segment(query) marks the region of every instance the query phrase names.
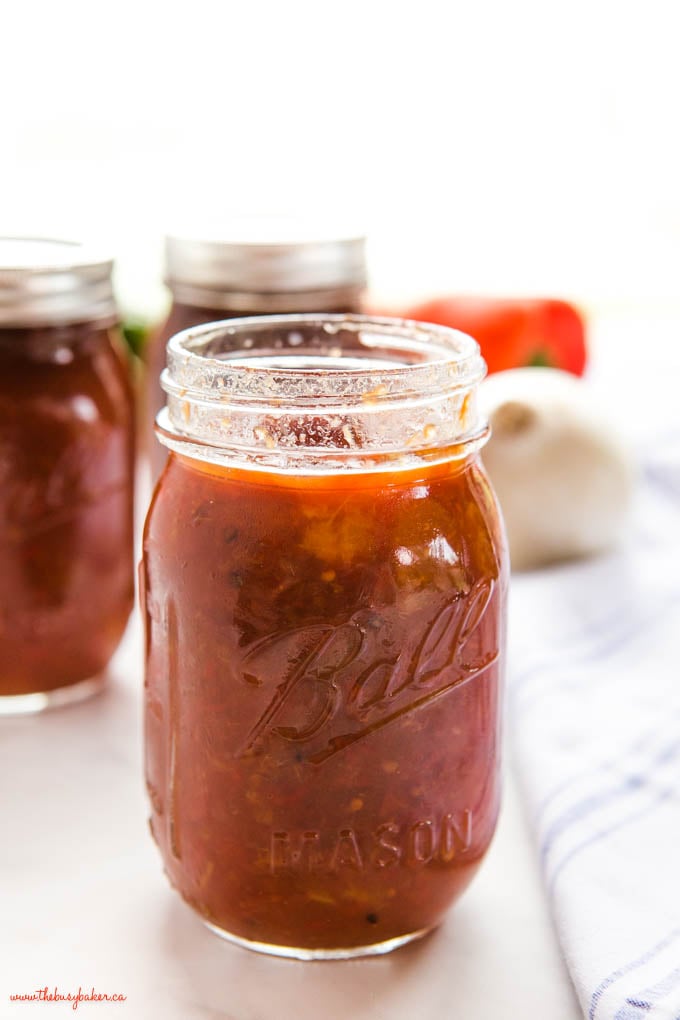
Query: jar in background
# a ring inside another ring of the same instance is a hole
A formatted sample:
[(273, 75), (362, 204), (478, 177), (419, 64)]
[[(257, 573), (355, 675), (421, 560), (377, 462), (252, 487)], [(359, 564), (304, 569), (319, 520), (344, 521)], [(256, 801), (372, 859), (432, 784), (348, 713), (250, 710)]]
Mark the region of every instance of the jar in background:
[(498, 508), (477, 454), (488, 432), (476, 409), (476, 389), (485, 369), (475, 341), (448, 328), (359, 317), (309, 315), (246, 319), (191, 329), (171, 339), (163, 382), (169, 402), (158, 418), (157, 436), (171, 452), (146, 520), (141, 585), (146, 628), (146, 771), (152, 830), (171, 882), (213, 931), (251, 949), (304, 959), (335, 958), (386, 952), (434, 928), (474, 875), (495, 828), (499, 798), (499, 723), (504, 645), (507, 562)]
[(165, 240), (165, 281), (171, 292), (172, 304), (168, 318), (150, 344), (147, 356), (147, 398), (148, 444), (154, 480), (158, 475), (166, 459), (165, 450), (153, 439), (153, 422), (164, 401), (159, 379), (166, 362), (166, 343), (175, 333), (199, 324), (241, 316), (310, 312), (359, 312), (366, 281), (365, 238), (359, 234), (333, 235), (321, 233), (299, 221), (236, 221), (218, 237), (204, 238), (182, 235), (168, 235)]
[(31, 238), (0, 238), (0, 574), (0, 714), (34, 711), (80, 699), (100, 689), (104, 672), (125, 628), (133, 603), (133, 403), (126, 362), (118, 342), (116, 313), (111, 282), (112, 262), (75, 243)]

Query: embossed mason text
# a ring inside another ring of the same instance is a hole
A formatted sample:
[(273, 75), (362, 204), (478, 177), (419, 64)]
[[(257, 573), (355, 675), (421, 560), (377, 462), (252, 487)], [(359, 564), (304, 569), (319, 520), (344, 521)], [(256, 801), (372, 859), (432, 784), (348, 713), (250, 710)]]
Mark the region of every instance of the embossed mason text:
[(450, 864), (469, 851), (472, 845), (472, 813), (467, 809), (455, 815), (447, 813), (440, 817), (421, 819), (408, 824), (400, 824), (395, 821), (385, 822), (369, 832), (347, 827), (333, 831), (307, 830), (278, 830), (271, 833), (270, 846), (259, 851), (259, 864), (274, 874), (287, 871), (305, 873), (333, 873), (345, 870), (385, 869), (398, 866), (419, 867), (432, 863), (443, 865)]

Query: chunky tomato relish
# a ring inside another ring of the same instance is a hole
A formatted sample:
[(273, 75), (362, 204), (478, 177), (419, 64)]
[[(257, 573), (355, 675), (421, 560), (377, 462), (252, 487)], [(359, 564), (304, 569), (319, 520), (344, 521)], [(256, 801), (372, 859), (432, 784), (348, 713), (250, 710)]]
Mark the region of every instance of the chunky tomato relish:
[(124, 361), (112, 338), (112, 330), (94, 322), (71, 325), (0, 329), (0, 629), (0, 697), (51, 692), (94, 677), (105, 668), (123, 632), (133, 603), (133, 455), (132, 394)]
[(379, 946), (432, 928), (471, 880), (492, 838), (499, 804), (499, 719), (507, 567), (496, 505), (477, 456), (393, 470), (301, 475), (231, 468), (173, 452), (157, 489), (145, 528), (142, 595), (146, 624), (146, 775), (152, 809), (151, 826), (172, 884), (210, 925), (237, 940), (311, 955)]

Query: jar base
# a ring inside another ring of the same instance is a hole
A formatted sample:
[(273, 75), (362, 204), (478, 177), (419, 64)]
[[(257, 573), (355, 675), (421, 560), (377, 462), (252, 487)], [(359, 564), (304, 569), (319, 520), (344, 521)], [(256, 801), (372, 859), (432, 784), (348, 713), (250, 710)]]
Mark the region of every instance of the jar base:
[(38, 714), (49, 709), (59, 708), (78, 703), (96, 695), (102, 691), (106, 683), (106, 675), (102, 675), (87, 679), (65, 687), (61, 687), (50, 691), (15, 695), (0, 695), (0, 717), (6, 717)]
[(433, 928), (424, 928), (380, 942), (356, 947), (322, 948), (302, 948), (293, 946), (270, 944), (246, 939), (225, 930), (202, 918), (203, 924), (212, 932), (227, 941), (246, 949), (266, 955), (308, 961), (341, 960), (380, 955), (384, 955), (423, 937), (430, 932)]

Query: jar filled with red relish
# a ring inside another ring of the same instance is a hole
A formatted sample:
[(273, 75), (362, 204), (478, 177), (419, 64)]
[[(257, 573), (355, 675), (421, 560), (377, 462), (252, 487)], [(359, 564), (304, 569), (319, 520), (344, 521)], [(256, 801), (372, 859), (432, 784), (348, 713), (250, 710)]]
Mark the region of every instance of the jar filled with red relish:
[(198, 237), (192, 234), (172, 234), (165, 237), (165, 281), (171, 293), (172, 303), (168, 317), (150, 344), (147, 356), (148, 381), (147, 390), (149, 445), (153, 479), (158, 476), (166, 458), (165, 450), (155, 442), (152, 432), (153, 420), (165, 401), (159, 381), (166, 362), (166, 343), (175, 333), (199, 324), (235, 317), (306, 312), (359, 312), (366, 281), (365, 239), (361, 234), (329, 232), (300, 220), (262, 219), (258, 220), (236, 220), (209, 236)]
[(28, 238), (1, 238), (0, 253), (0, 714), (35, 711), (77, 700), (101, 689), (106, 667), (124, 631), (133, 603), (133, 405), (126, 361), (119, 345), (111, 280), (112, 262), (76, 243)]
[(436, 927), (477, 870), (493, 835), (499, 804), (499, 722), (506, 608), (507, 561), (498, 508), (478, 455), (488, 431), (477, 410), (476, 389), (485, 369), (475, 341), (448, 328), (357, 316), (302, 315), (243, 319), (190, 329), (170, 339), (163, 382), (168, 404), (158, 417), (157, 436), (171, 452), (146, 520), (141, 578), (146, 630), (146, 773), (153, 833), (171, 883), (210, 928), (231, 941), (263, 952), (309, 959), (384, 953)]

